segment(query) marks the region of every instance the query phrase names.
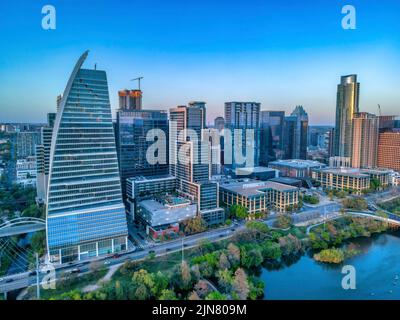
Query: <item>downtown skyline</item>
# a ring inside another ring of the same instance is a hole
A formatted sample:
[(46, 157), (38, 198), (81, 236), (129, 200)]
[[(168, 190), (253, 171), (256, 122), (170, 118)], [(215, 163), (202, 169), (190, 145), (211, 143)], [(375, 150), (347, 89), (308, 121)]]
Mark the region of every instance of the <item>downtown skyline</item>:
[[(397, 58), (400, 51), (400, 41), (393, 30), (399, 30), (400, 23), (396, 21), (394, 12), (400, 8), (394, 1), (364, 4), (354, 0), (357, 14), (357, 30), (343, 30), (340, 26), (342, 1), (320, 4), (310, 1), (294, 7), (284, 6), (293, 1), (286, 1), (282, 4), (264, 4), (255, 0), (256, 5), (243, 14), (244, 4), (229, 6), (224, 1), (210, 7), (210, 3), (187, 5), (175, 1), (154, 6), (133, 2), (124, 7), (125, 12), (134, 9), (139, 13), (134, 19), (119, 19), (117, 8), (100, 1), (96, 15), (92, 15), (87, 4), (78, 7), (72, 16), (73, 1), (67, 4), (57, 1), (53, 3), (57, 11), (57, 30), (43, 30), (40, 26), (40, 6), (18, 1), (9, 7), (0, 23), (5, 33), (0, 56), (2, 88), (0, 92), (0, 119), (7, 122), (45, 122), (46, 114), (54, 109), (56, 97), (62, 91), (72, 63), (80, 53), (87, 49), (92, 52), (86, 64), (108, 72), (109, 78), (109, 90), (113, 119), (118, 105), (118, 90), (136, 88), (138, 84), (128, 80), (142, 75), (143, 109), (167, 109), (195, 100), (207, 102), (207, 123), (222, 115), (224, 103), (228, 101), (255, 101), (261, 103), (261, 110), (281, 110), (289, 112), (297, 105), (303, 105), (310, 117), (310, 125), (334, 125), (337, 82), (342, 74), (357, 74), (362, 86), (360, 92), (360, 110), (377, 114), (377, 104), (382, 105), (382, 114), (396, 114), (400, 97), (396, 85), (400, 79), (395, 71), (400, 64)], [(23, 18), (16, 15), (22, 4), (31, 8)], [(183, 15), (168, 20), (168, 14), (180, 8)], [(111, 25), (99, 23), (106, 17), (114, 21)], [(21, 94), (21, 77), (25, 79), (23, 89), (26, 94)], [(84, 28), (78, 36), (75, 31), (80, 24)], [(384, 24), (373, 24), (374, 20), (385, 20)], [(231, 21), (240, 16), (243, 22), (237, 23)], [(28, 33), (29, 39), (21, 36)]]

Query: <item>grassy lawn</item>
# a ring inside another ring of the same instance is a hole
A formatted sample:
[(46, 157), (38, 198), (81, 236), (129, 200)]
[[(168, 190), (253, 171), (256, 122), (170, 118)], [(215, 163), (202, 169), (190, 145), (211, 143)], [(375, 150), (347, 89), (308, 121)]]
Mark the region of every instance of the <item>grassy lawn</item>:
[[(57, 281), (56, 285), (56, 289), (50, 289), (46, 290), (41, 287), (40, 291), (41, 299), (45, 300), (53, 298), (57, 299), (57, 297), (65, 292), (72, 290), (80, 290), (87, 286), (87, 285), (96, 284), (99, 280), (105, 276), (108, 270), (106, 269), (102, 269), (95, 272), (87, 274), (80, 276), (72, 276), (65, 280)], [(36, 298), (36, 287), (29, 287), (28, 292), (27, 299)]]

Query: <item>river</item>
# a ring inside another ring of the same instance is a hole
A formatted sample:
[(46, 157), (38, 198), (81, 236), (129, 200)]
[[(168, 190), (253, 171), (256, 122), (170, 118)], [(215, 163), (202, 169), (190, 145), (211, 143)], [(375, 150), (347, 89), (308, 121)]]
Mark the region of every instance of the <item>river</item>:
[[(351, 241), (363, 252), (358, 255), (346, 260), (342, 265), (325, 264), (314, 261), (310, 254), (301, 256), (297, 261), (290, 261), (284, 266), (280, 265), (278, 271), (269, 265), (264, 268), (260, 276), (265, 284), (264, 299), (271, 300), (291, 299), (295, 300), (302, 299), (309, 300), (320, 299), (324, 300), (331, 299), (400, 299), (400, 232), (375, 235), (370, 238), (361, 238)], [(345, 264), (355, 266), (356, 274), (356, 289), (344, 290), (341, 285), (342, 279), (345, 275), (340, 272)]]

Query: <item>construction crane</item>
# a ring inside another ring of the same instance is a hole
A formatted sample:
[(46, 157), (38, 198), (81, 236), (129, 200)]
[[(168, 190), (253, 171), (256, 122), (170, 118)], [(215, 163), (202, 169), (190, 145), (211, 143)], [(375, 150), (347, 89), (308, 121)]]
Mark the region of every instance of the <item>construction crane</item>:
[(129, 81), (138, 81), (138, 89), (141, 90), (140, 87), (141, 79), (142, 81), (143, 77), (140, 77), (132, 79)]
[(379, 116), (382, 116), (381, 112), (381, 108), (380, 104), (378, 104)]

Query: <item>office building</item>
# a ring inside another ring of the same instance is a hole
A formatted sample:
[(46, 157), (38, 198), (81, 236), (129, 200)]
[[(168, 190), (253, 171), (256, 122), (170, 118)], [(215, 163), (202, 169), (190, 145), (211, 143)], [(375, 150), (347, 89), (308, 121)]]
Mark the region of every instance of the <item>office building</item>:
[(285, 159), (307, 159), (307, 152), (308, 130), (308, 115), (302, 106), (296, 106), (296, 107), (290, 116), (285, 117), (284, 133), (284, 141)]
[(16, 166), (16, 183), (24, 187), (36, 187), (37, 180), (36, 161), (36, 157), (34, 156), (30, 156), (23, 159), (17, 159)]
[(352, 191), (359, 194), (370, 189), (370, 183), (371, 179), (375, 179), (379, 180), (381, 187), (385, 187), (389, 185), (390, 181), (390, 170), (365, 169), (351, 168), (332, 168), (312, 169), (312, 178), (320, 182), (322, 187), (326, 189), (334, 189), (339, 190)]
[(223, 155), (222, 151), (221, 140), (223, 137), (221, 131), (215, 128), (209, 128), (203, 130), (203, 138), (209, 141), (209, 161), (210, 165), (211, 175), (220, 175), (222, 172), (222, 155)]
[(279, 170), (281, 176), (285, 177), (300, 178), (307, 178), (311, 177), (311, 169), (320, 169), (326, 167), (326, 165), (322, 163), (317, 161), (297, 159), (290, 159), (288, 160), (279, 160), (270, 162), (269, 167), (274, 169)]
[[(138, 176), (143, 176), (148, 177), (168, 174), (169, 170), (168, 161), (168, 115), (167, 111), (150, 110), (131, 110), (121, 109), (116, 112), (115, 135), (120, 174), (123, 197), (126, 201), (126, 179)], [(149, 132), (154, 129), (158, 129), (165, 139), (162, 147), (157, 150), (157, 154), (148, 154), (149, 148), (155, 142), (153, 138), (147, 139)], [(154, 156), (154, 160), (148, 157)], [(159, 161), (152, 161), (158, 159)]]
[(284, 140), (284, 123), (285, 115), (284, 111), (261, 111), (260, 114), (260, 164), (266, 166), (271, 161), (278, 159), (282, 159), (284, 156), (284, 150), (283, 146)]
[(31, 156), (35, 156), (36, 149), (36, 145), (40, 145), (40, 135), (39, 131), (19, 131), (12, 134), (11, 142), (13, 145), (17, 160), (18, 159), (23, 159)]
[(270, 209), (280, 212), (285, 212), (290, 208), (296, 207), (298, 205), (299, 193), (299, 188), (274, 182), (268, 181), (246, 180), (237, 180), (227, 181), (220, 184), (220, 200), (228, 207), (235, 205), (240, 205), (245, 207), (249, 214), (259, 213), (263, 213)]
[(140, 176), (127, 179), (126, 186), (127, 197), (129, 218), (133, 221), (137, 220), (136, 219), (135, 214), (137, 210), (138, 203), (142, 200), (147, 199), (152, 199), (160, 194), (174, 194), (176, 187), (176, 177), (169, 175), (164, 175), (162, 176), (158, 176), (146, 177)]
[(56, 113), (48, 113), (47, 118), (47, 124), (41, 128), (40, 144), (36, 146), (36, 153), (37, 175), (37, 183), (36, 187), (37, 191), (37, 199), (38, 203), (45, 203), (47, 196), (48, 182), (50, 154), (51, 143), (53, 131), (54, 124)]
[(218, 184), (210, 181), (210, 145), (208, 139), (203, 139), (203, 132), (205, 121), (205, 108), (197, 106), (180, 106), (170, 110), (170, 131), (169, 135), (170, 141), (169, 145), (170, 159), (170, 174), (176, 177), (178, 193), (190, 199), (197, 204), (198, 212), (205, 221), (209, 224), (216, 224), (223, 223), (224, 219), (224, 210), (219, 208), (218, 193)]
[(352, 153), (352, 146), (353, 142), (352, 137), (353, 131), (352, 127), (353, 123), (353, 115), (359, 112), (359, 95), (360, 85), (357, 81), (357, 75), (353, 74), (354, 75), (341, 76), (341, 82), (337, 88), (336, 117), (334, 145), (334, 156), (345, 157), (351, 157)]
[(382, 168), (391, 169), (400, 173), (400, 129), (394, 129), (392, 130), (379, 133), (378, 146), (378, 152), (377, 167)]
[(124, 89), (126, 90), (121, 90), (118, 92), (119, 102), (119, 109), (124, 111), (141, 110), (142, 108), (142, 91), (140, 90), (132, 90)]
[[(224, 140), (225, 145), (224, 152), (225, 159), (224, 164), (234, 169), (247, 166), (252, 167), (259, 165), (260, 147), (260, 132), (259, 128), (260, 124), (260, 103), (252, 102), (226, 102), (224, 107), (225, 117), (225, 128), (231, 129), (231, 137), (227, 137), (228, 131), (225, 130)], [(241, 140), (235, 141), (235, 130), (241, 131)], [(226, 149), (228, 141), (232, 147), (232, 153), (228, 154)], [(249, 139), (246, 139), (247, 133), (249, 133), (252, 129), (254, 136), (249, 135)], [(240, 154), (244, 157), (244, 161), (236, 156), (236, 152), (240, 158)], [(251, 154), (247, 154), (247, 149), (250, 150)]]
[(190, 202), (190, 200), (180, 197), (168, 195), (166, 196), (161, 196), (151, 199), (140, 201), (138, 205), (137, 216), (139, 221), (145, 226), (147, 235), (148, 235), (155, 240), (161, 240), (162, 237), (174, 237), (178, 236), (180, 228), (179, 229), (179, 224), (184, 221), (196, 217), (197, 211), (197, 205)]
[(125, 210), (122, 199), (119, 173), (109, 98), (106, 71), (85, 69), (81, 68), (88, 54), (86, 51), (79, 59), (74, 68), (66, 86), (55, 121), (50, 153), (49, 182), (46, 205), (47, 217), (47, 241), (48, 255), (51, 262), (56, 263), (64, 263), (126, 250), (128, 246), (128, 234)]
[(379, 118), (372, 114), (363, 112), (353, 114), (353, 121), (352, 125), (353, 129), (352, 142), (353, 140), (351, 162), (353, 168), (375, 168), (377, 164), (378, 137), (379, 129)]
[(350, 191), (351, 190), (357, 194), (361, 194), (363, 190), (368, 190), (370, 187), (370, 175), (363, 173), (361, 173), (359, 169), (347, 168), (326, 168), (322, 169), (312, 169), (312, 178), (320, 183), (322, 188), (326, 189), (330, 189)]
[(224, 129), (225, 125), (225, 119), (222, 117), (216, 117), (214, 120), (214, 128), (220, 131), (222, 131)]

